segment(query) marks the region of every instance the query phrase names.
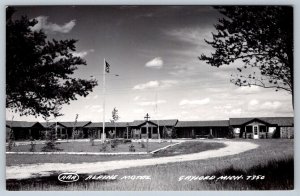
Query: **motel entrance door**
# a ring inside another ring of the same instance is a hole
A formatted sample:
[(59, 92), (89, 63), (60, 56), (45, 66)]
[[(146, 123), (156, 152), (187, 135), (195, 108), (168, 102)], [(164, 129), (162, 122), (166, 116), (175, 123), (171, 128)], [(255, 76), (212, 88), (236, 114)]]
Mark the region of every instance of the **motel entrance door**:
[(259, 139), (259, 126), (258, 125), (254, 125), (253, 128), (253, 139)]

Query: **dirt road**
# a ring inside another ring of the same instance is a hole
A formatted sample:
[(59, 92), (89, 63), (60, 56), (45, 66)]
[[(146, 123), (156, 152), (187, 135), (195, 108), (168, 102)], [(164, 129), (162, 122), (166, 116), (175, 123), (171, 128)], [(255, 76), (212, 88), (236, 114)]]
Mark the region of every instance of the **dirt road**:
[(254, 149), (258, 147), (258, 145), (250, 142), (242, 141), (218, 141), (224, 143), (226, 147), (215, 150), (210, 150), (197, 153), (182, 155), (146, 159), (130, 160), (110, 161), (104, 162), (82, 163), (73, 164), (67, 163), (54, 163), (32, 164), (13, 166), (6, 166), (6, 179), (21, 179), (30, 178), (36, 176), (48, 176), (54, 171), (58, 173), (68, 172), (81, 173), (95, 173), (109, 171), (118, 169), (122, 169), (136, 167), (148, 166), (160, 164), (164, 164), (178, 162), (191, 161), (212, 158), (227, 156), (241, 153), (250, 150)]

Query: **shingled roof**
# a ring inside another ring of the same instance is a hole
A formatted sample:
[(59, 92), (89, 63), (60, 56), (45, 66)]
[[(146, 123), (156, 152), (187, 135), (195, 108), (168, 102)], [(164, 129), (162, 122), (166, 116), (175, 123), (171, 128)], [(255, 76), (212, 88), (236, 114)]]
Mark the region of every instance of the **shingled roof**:
[(211, 121), (179, 121), (176, 126), (177, 127), (224, 127), (229, 126), (229, 120), (213, 120)]
[[(129, 125), (131, 123), (129, 122), (116, 122), (115, 124), (111, 122), (105, 122), (105, 127), (125, 127)], [(92, 123), (86, 126), (86, 127), (91, 128), (99, 127), (103, 127), (103, 123), (101, 122), (94, 122), (96, 123)]]
[[(79, 121), (77, 122), (76, 122), (75, 127), (84, 127), (90, 124), (92, 122), (90, 121)], [(65, 127), (70, 128), (74, 127), (74, 122), (75, 124), (74, 120), (73, 122), (57, 122), (60, 124)]]
[(45, 122), (41, 122), (40, 124), (45, 128), (53, 126), (55, 123), (56, 122), (47, 122), (49, 123)]
[(257, 119), (258, 119), (265, 122), (273, 125), (284, 126), (294, 126), (294, 117), (255, 117), (251, 118), (231, 118), (229, 119), (230, 125), (234, 126), (239, 125), (245, 124), (246, 123), (252, 120)]
[[(156, 124), (159, 124), (159, 126), (174, 126), (178, 123), (178, 119), (168, 119), (166, 120), (149, 120), (152, 122)], [(138, 126), (144, 123), (146, 121), (144, 120), (135, 120), (129, 125), (132, 126)]]
[(19, 121), (12, 121), (14, 122), (10, 121), (6, 121), (6, 125), (9, 127), (13, 126), (12, 127), (28, 128), (32, 127), (36, 124), (40, 124), (39, 122), (35, 122)]

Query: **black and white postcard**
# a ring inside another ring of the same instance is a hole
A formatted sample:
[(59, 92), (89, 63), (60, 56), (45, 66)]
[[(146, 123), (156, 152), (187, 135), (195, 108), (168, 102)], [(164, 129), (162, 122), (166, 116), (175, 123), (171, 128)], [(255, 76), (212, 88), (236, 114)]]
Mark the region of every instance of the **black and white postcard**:
[(6, 11), (6, 189), (11, 191), (171, 191), (234, 190), (294, 190), (294, 39), (293, 6), (280, 5), (225, 6), (125, 5), (76, 5), (72, 6), (8, 5)]

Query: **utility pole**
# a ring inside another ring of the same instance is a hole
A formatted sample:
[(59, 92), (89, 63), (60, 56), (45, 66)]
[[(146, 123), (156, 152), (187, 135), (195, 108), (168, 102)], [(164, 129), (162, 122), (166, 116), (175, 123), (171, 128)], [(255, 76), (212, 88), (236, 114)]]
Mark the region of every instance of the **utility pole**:
[(147, 153), (149, 153), (149, 137), (148, 126), (148, 122), (150, 117), (148, 113), (147, 113), (145, 117), (144, 117), (146, 121), (146, 126), (147, 140)]
[(101, 137), (103, 144), (105, 140), (105, 90), (106, 92), (105, 85), (105, 78), (107, 70), (106, 69), (106, 61), (104, 57), (103, 73), (103, 90), (102, 88), (103, 92), (103, 120), (102, 125), (103, 123), (102, 137)]

